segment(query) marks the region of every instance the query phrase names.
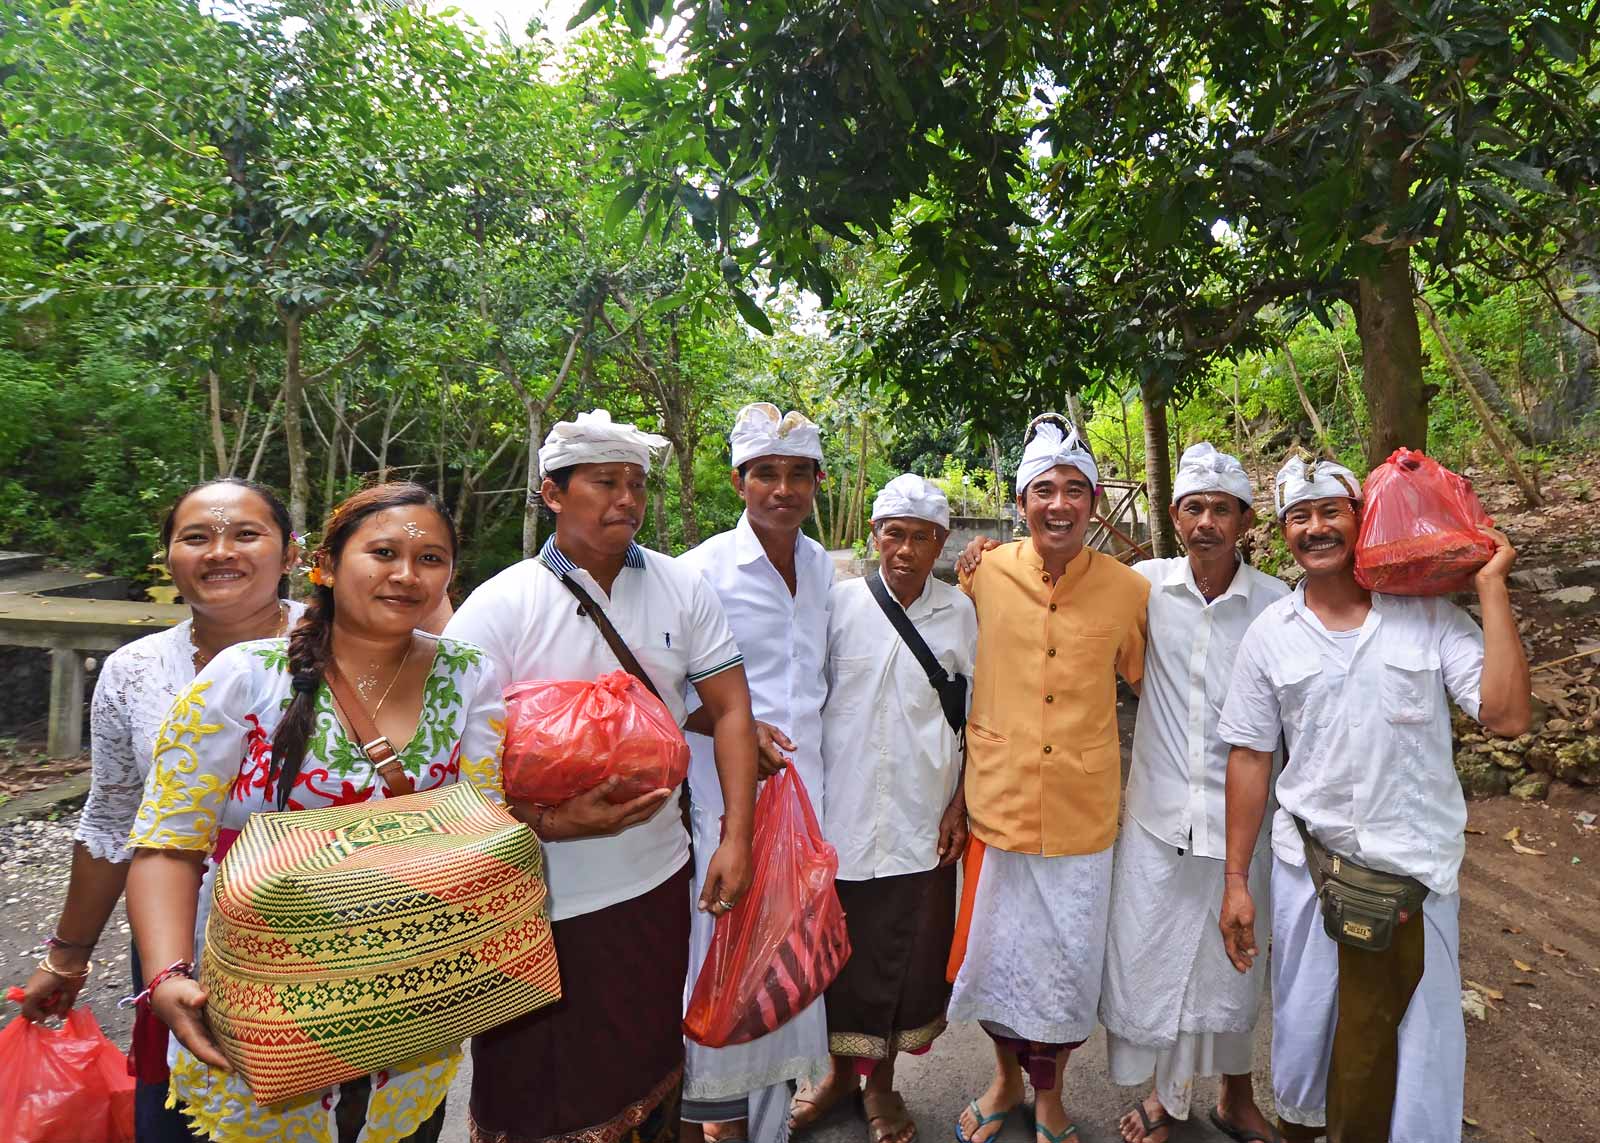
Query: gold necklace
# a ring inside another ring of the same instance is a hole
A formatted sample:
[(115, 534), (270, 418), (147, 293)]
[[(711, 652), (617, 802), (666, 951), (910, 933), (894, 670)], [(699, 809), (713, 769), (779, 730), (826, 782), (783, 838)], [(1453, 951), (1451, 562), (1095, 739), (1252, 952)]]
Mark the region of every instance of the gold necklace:
[(372, 716), (375, 720), (385, 701), (396, 684), (404, 669), (415, 641), (413, 637), (408, 644), (394, 675), (373, 709)]
[[(194, 626), (192, 618), (188, 634), (192, 650), (191, 659), (197, 673), (214, 658), (214, 653), (203, 651), (195, 639)], [(288, 611), (287, 604), (280, 599), (278, 607), (279, 615), (275, 630), (270, 635), (260, 636), (264, 638), (280, 638), (287, 632)]]

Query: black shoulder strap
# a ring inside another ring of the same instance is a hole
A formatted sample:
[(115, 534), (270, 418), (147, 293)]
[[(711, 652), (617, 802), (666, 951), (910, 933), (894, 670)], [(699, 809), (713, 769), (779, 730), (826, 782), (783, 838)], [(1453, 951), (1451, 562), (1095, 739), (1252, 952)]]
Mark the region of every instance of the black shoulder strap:
[(948, 679), (948, 675), (899, 602), (891, 597), (879, 574), (872, 572), (867, 575), (868, 587), (877, 603), (919, 663), (929, 680), (935, 687)]
[(866, 577), (869, 589), (878, 605), (920, 665), (941, 701), (941, 706), (951, 727), (959, 736), (963, 732), (966, 720), (965, 702), (967, 681), (962, 675), (952, 675), (944, 669), (899, 602), (891, 597), (879, 574), (873, 571)]
[(603, 610), (568, 573), (559, 572), (547, 562), (540, 560), (580, 602), (580, 610), (594, 622), (603, 638), (624, 669), (641, 681), (659, 701), (662, 697), (656, 685), (631, 651)]

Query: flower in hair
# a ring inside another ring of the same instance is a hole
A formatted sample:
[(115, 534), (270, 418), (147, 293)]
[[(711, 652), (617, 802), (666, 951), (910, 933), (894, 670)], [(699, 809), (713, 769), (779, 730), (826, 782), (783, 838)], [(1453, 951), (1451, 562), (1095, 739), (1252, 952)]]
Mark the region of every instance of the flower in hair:
[(321, 587), (332, 587), (332, 578), (319, 566), (313, 565), (310, 570), (307, 577), (312, 584)]

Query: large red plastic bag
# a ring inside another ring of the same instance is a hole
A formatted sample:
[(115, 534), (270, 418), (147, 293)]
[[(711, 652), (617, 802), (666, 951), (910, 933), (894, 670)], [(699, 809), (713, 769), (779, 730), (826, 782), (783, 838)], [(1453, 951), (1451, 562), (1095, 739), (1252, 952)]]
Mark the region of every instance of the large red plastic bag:
[(135, 1081), (128, 1073), (127, 1057), (106, 1038), (88, 1008), (73, 1008), (59, 1031), (18, 1017), (0, 1032), (0, 1141), (14, 1143), (133, 1143)]
[(1479, 531), (1479, 525), (1492, 524), (1468, 481), (1420, 452), (1402, 447), (1369, 474), (1365, 482), (1362, 520), (1356, 546), (1355, 578), (1369, 590), (1398, 595), (1429, 596), (1469, 590), (1475, 573), (1487, 563), (1496, 549), (1492, 540)]
[(621, 669), (594, 680), (547, 680), (516, 683), (504, 691), (507, 708), (506, 738), (502, 763), (505, 791), (509, 798), (553, 806), (588, 791), (614, 775), (621, 780), (611, 800), (626, 801), (655, 789), (676, 787), (688, 777), (689, 747), (669, 709), (636, 677)]
[(838, 863), (836, 850), (824, 841), (802, 781), (792, 765), (764, 783), (754, 811), (753, 880), (750, 890), (734, 909), (717, 916), (712, 942), (697, 980), (683, 1024), (684, 1033), (699, 1044), (716, 1047), (747, 1042), (770, 1033), (794, 1018), (826, 990), (851, 954), (845, 916), (834, 886)]

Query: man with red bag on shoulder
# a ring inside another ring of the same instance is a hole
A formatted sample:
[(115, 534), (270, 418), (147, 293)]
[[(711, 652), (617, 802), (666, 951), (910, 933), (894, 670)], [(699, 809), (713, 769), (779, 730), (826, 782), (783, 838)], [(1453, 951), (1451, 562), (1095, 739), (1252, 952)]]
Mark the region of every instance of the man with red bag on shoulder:
[(1354, 556), (1362, 505), (1362, 487), (1348, 468), (1295, 457), (1276, 475), (1275, 504), (1289, 550), (1306, 574), (1298, 589), (1261, 613), (1242, 640), (1217, 733), (1231, 746), (1226, 791), (1226, 868), (1220, 927), (1231, 963), (1244, 973), (1262, 950), (1247, 873), (1269, 795), (1273, 750), (1283, 736), (1288, 758), (1275, 786), (1279, 807), (1272, 826), (1271, 922), (1274, 1029), (1272, 1076), (1281, 1132), (1292, 1142), (1327, 1136), (1332, 1143), (1453, 1143), (1461, 1138), (1466, 1040), (1460, 1003), (1458, 873), (1464, 851), (1465, 802), (1453, 765), (1449, 698), (1493, 733), (1511, 738), (1525, 732), (1530, 722), (1530, 676), (1505, 582), (1515, 555), (1505, 535), (1485, 527), (1496, 553), (1475, 576), (1484, 630), (1447, 600), (1370, 593), (1355, 581)]
[[(615, 777), (554, 806), (509, 802), (509, 808), (543, 838), (554, 937), (563, 988), (563, 999), (473, 1039), (472, 1137), (475, 1143), (576, 1143), (633, 1138), (639, 1143), (676, 1143), (684, 1056), (680, 1025), (689, 936), (690, 845), (672, 788), (614, 801)], [(710, 854), (700, 907), (718, 914), (736, 906), (749, 884), (757, 747), (742, 659), (720, 604), (698, 575), (633, 542), (643, 518), (650, 457), (668, 442), (598, 410), (555, 425), (539, 452), (543, 498), (557, 525), (538, 557), (515, 564), (476, 589), (449, 624), (447, 634), (476, 643), (497, 661), (505, 680), (592, 679), (635, 662), (681, 726), (690, 685), (698, 696), (725, 805), (723, 834)]]

